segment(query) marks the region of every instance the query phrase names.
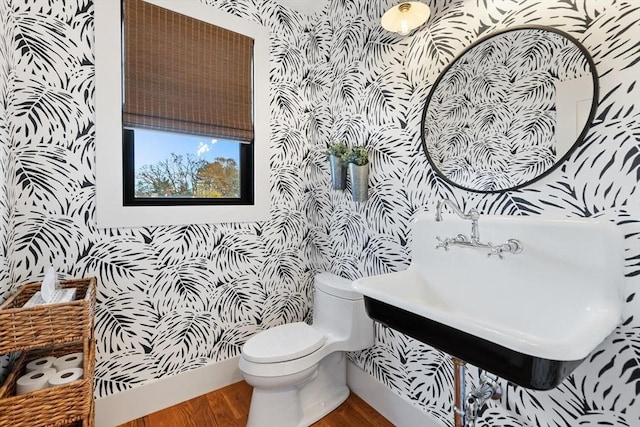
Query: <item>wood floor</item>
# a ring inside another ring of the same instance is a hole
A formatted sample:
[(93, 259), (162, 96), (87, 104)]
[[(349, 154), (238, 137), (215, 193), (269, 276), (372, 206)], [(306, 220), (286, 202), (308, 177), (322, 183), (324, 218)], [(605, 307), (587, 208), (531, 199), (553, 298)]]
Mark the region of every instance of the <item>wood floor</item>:
[[(252, 389), (246, 382), (242, 381), (210, 393), (157, 412), (124, 424), (119, 427), (245, 427), (247, 421)], [(344, 403), (324, 418), (313, 424), (314, 427), (389, 427), (394, 426), (356, 395), (352, 393)]]

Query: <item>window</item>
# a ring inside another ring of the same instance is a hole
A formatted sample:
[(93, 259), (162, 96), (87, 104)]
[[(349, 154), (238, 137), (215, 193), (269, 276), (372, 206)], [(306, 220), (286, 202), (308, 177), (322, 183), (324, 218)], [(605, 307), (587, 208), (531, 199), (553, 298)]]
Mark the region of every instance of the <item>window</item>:
[[(97, 222), (99, 227), (109, 227), (252, 221), (267, 220), (269, 215), (269, 181), (268, 32), (266, 28), (194, 0), (129, 0), (136, 8), (150, 10), (154, 16), (191, 35), (185, 45), (175, 45), (175, 36), (165, 37), (160, 44), (162, 51), (148, 55), (168, 65), (181, 65), (170, 72), (145, 58), (150, 34), (159, 32), (148, 28), (131, 37), (133, 45), (115, 43), (118, 34), (127, 34), (122, 28), (122, 12), (117, 2), (98, 0), (95, 4), (96, 47), (96, 168)], [(195, 21), (211, 24), (220, 28), (230, 47), (218, 58), (202, 42), (206, 28), (191, 24)], [(228, 68), (217, 71), (212, 68), (217, 63), (244, 64), (246, 79), (230, 84), (223, 77), (241, 73)], [(130, 81), (129, 66), (154, 71), (136, 82)], [(185, 81), (198, 81), (203, 79), (205, 83), (195, 88), (182, 85)], [(178, 85), (170, 89), (161, 78), (177, 81)], [(229, 103), (223, 104), (225, 88), (232, 95)], [(177, 116), (163, 110), (167, 105)], [(130, 90), (136, 87), (143, 88), (139, 93)], [(127, 60), (127, 53), (136, 59)], [(124, 91), (117, 90), (124, 83)]]
[[(253, 40), (249, 37), (141, 0), (122, 0), (124, 51), (123, 148), (124, 206), (243, 204), (253, 204), (253, 188), (252, 169), (253, 161), (252, 72)], [(211, 156), (210, 150), (223, 152), (223, 145), (235, 152), (230, 156)], [(216, 146), (220, 138), (227, 139)]]
[(124, 155), (123, 159), (124, 187), (124, 206), (218, 205), (244, 205), (253, 203), (252, 169), (253, 146), (239, 141), (215, 139), (185, 134), (139, 129), (125, 129), (123, 135)]

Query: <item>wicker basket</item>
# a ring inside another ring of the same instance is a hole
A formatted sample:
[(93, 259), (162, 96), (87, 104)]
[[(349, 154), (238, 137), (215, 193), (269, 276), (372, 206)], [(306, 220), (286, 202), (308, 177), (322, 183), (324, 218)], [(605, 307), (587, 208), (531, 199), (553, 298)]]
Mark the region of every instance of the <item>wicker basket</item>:
[(76, 288), (76, 300), (69, 302), (36, 306), (28, 308), (22, 307), (40, 288), (40, 283), (24, 285), (20, 290), (0, 306), (0, 354), (48, 346), (58, 343), (81, 341), (93, 337), (93, 322), (96, 294), (96, 278), (91, 278), (61, 281), (60, 286), (64, 288)]
[[(93, 414), (93, 372), (95, 364), (95, 340), (87, 338), (85, 341), (48, 347), (25, 352), (16, 363), (12, 371), (0, 390), (0, 426), (24, 427), (43, 426), (63, 426), (74, 424), (90, 427), (94, 425)], [(64, 354), (83, 351), (85, 355), (83, 364), (84, 374), (83, 378), (61, 386), (53, 387), (26, 394), (15, 396), (16, 381), (25, 372), (24, 368), (28, 361), (45, 356), (53, 356), (58, 357)]]

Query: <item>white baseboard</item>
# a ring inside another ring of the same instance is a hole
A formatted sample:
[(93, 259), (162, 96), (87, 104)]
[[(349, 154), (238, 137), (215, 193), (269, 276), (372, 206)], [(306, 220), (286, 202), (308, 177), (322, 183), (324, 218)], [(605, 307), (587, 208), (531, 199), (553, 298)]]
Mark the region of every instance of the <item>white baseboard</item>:
[(95, 413), (96, 427), (113, 427), (144, 416), (157, 411), (237, 382), (242, 379), (238, 366), (239, 356), (224, 361), (211, 363), (199, 368), (175, 375), (147, 382), (143, 385), (112, 395), (97, 399), (95, 403)]
[[(95, 405), (95, 427), (113, 427), (144, 416), (242, 380), (242, 376), (238, 368), (239, 356), (219, 362), (211, 363), (202, 367), (176, 375), (148, 382), (143, 385), (112, 395), (97, 399)], [(350, 389), (397, 427), (444, 427), (438, 421), (426, 414), (405, 398), (398, 395), (350, 361), (347, 364), (347, 383)]]
[(413, 427), (417, 426), (426, 427), (445, 427), (440, 422), (422, 411), (416, 406), (406, 399), (398, 395), (350, 361), (347, 362), (347, 383), (350, 389), (383, 416), (397, 427)]

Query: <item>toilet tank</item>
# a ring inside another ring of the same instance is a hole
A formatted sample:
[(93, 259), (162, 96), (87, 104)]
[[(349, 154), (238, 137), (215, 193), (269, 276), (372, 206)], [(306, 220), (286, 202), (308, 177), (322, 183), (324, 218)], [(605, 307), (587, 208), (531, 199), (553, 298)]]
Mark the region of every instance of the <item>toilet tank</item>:
[(342, 342), (340, 349), (346, 351), (360, 350), (373, 345), (373, 322), (366, 313), (362, 294), (351, 289), (351, 281), (330, 273), (318, 273), (314, 280), (315, 294), (313, 316), (313, 326), (323, 332), (331, 339)]

